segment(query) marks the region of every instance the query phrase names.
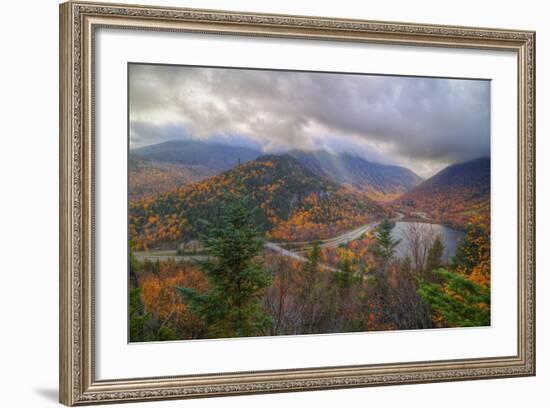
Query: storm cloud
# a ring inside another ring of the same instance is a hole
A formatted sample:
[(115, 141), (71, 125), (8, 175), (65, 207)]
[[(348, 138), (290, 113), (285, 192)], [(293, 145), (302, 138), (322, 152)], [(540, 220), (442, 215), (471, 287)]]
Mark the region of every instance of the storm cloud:
[(129, 80), (130, 144), (132, 148), (171, 140), (192, 138), (251, 146), (269, 152), (297, 149), (314, 150), (323, 149), (335, 152), (349, 152), (377, 162), (404, 165), (426, 178), (446, 165), (490, 155), (490, 81), (474, 80), (259, 70), (131, 64)]

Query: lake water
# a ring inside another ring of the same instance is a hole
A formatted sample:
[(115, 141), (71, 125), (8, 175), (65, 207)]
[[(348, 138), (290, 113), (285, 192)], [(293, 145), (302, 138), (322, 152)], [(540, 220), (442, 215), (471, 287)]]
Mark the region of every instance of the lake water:
[(426, 235), (434, 237), (439, 235), (445, 247), (443, 257), (446, 261), (450, 261), (452, 256), (456, 255), (456, 250), (460, 239), (464, 238), (466, 234), (462, 231), (459, 231), (443, 225), (438, 224), (420, 223), (401, 221), (397, 221), (392, 231), (393, 238), (397, 239), (401, 239), (401, 241), (397, 248), (396, 252), (398, 256), (405, 256), (409, 251), (409, 238), (411, 228), (416, 228), (422, 235)]

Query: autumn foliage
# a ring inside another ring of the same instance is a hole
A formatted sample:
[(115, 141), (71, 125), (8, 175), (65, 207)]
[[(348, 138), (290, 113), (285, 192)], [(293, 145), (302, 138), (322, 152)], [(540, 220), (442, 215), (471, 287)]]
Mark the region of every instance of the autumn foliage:
[(194, 266), (188, 263), (177, 263), (173, 261), (159, 262), (159, 272), (145, 270), (141, 272), (138, 281), (138, 285), (141, 290), (141, 296), (145, 311), (148, 313), (162, 325), (168, 325), (174, 328), (178, 338), (183, 339), (197, 338), (204, 330), (202, 322), (189, 312), (188, 307), (178, 294), (175, 288), (179, 286), (192, 287), (202, 291), (206, 290), (208, 286), (205, 276)]
[(203, 231), (201, 220), (214, 220), (224, 211), (224, 195), (235, 193), (236, 180), (242, 180), (250, 198), (256, 205), (259, 211), (254, 215), (256, 224), (274, 241), (302, 241), (328, 238), (338, 233), (380, 217), (385, 213), (383, 209), (358, 192), (338, 185), (315, 175), (303, 167), (294, 159), (284, 156), (265, 156), (208, 179), (166, 192), (156, 196), (131, 201), (129, 211), (130, 236), (137, 250), (148, 250), (154, 248), (175, 247), (178, 242), (196, 239)]
[[(363, 192), (333, 182), (312, 173), (291, 157), (282, 155), (261, 157), (209, 178), (178, 186), (154, 171), (139, 176), (147, 189), (157, 182), (159, 191), (132, 195), (129, 209), (130, 251), (169, 249), (180, 260), (139, 261), (131, 255), (130, 324), (131, 341), (187, 339), (269, 335), (286, 335), (490, 325), (491, 240), (489, 191), (481, 184), (469, 186), (463, 179), (451, 188), (431, 187), (423, 193), (413, 192), (383, 206), (374, 202)], [(418, 228), (419, 222), (445, 223), (466, 232), (453, 258), (444, 258), (445, 242), (431, 228)], [(395, 238), (392, 231), (400, 214), (416, 220), (400, 240)], [(359, 227), (366, 232), (346, 241), (339, 235)], [(292, 256), (264, 245), (266, 240), (293, 252)], [(194, 253), (173, 250), (183, 244), (196, 248)], [(229, 199), (236, 196), (244, 201), (238, 206)], [(405, 249), (397, 253), (399, 244)]]

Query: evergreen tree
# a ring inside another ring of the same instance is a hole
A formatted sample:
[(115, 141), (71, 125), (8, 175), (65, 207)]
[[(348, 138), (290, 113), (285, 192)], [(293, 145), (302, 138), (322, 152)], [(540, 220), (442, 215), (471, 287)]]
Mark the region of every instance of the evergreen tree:
[(436, 282), (422, 282), (418, 292), (424, 301), (430, 304), (432, 309), (435, 313), (434, 320), (437, 324), (445, 323), (450, 326), (485, 326), (490, 324), (490, 287), (489, 283), (490, 261), (489, 230), (486, 222), (482, 219), (478, 219), (468, 224), (466, 237), (458, 246), (456, 255), (453, 259), (450, 271), (442, 268), (435, 269), (435, 274), (438, 278)]
[(132, 241), (130, 241), (129, 260), (129, 291), (138, 287), (138, 275), (141, 269), (141, 263), (137, 259), (133, 251), (133, 247), (134, 245)]
[(356, 268), (361, 268), (360, 263), (359, 266), (353, 261), (353, 253), (347, 250), (340, 253), (340, 260), (337, 266), (337, 270), (333, 274), (334, 278), (333, 278), (339, 290), (341, 297), (345, 297), (349, 293), (351, 288), (361, 283), (362, 281), (362, 274), (355, 273)]
[(426, 262), (425, 275), (425, 279), (432, 280), (435, 270), (442, 266), (442, 258), (444, 250), (443, 244), (439, 235), (437, 235), (433, 243), (428, 252)]
[(487, 288), (491, 287), (490, 286), (491, 265), (490, 222), (487, 217), (479, 216), (474, 216), (466, 228), (466, 236), (459, 244), (456, 255), (453, 259), (452, 267), (455, 271), (466, 276), (472, 281)]
[(372, 250), (374, 255), (378, 260), (380, 264), (385, 265), (391, 260), (395, 253), (395, 249), (399, 244), (401, 240), (393, 238), (391, 232), (395, 225), (388, 218), (384, 218), (377, 227), (375, 234), (375, 243)]
[(162, 324), (145, 311), (143, 303), (141, 299), (141, 291), (138, 287), (130, 290), (129, 297), (129, 319), (130, 321), (129, 334), (131, 342), (148, 341), (178, 340), (178, 337), (174, 329), (168, 325)]
[(361, 300), (359, 291), (362, 280), (362, 276), (355, 272), (354, 263), (349, 253), (342, 253), (340, 261), (337, 266), (337, 270), (332, 273), (333, 280), (333, 284), (330, 290), (333, 298), (331, 306), (334, 310), (332, 318), (338, 322), (336, 327), (338, 331), (352, 331), (361, 330), (361, 320), (360, 316), (356, 311)]
[(262, 310), (261, 298), (270, 280), (263, 268), (253, 259), (262, 252), (263, 240), (260, 233), (253, 224), (255, 209), (251, 208), (247, 195), (238, 193), (226, 197), (224, 210), (217, 225), (204, 221), (206, 233), (200, 237), (209, 259), (199, 263), (210, 284), (210, 289), (204, 294), (190, 288), (178, 288), (179, 293), (187, 300), (191, 311), (203, 319), (207, 328), (207, 336), (212, 338), (227, 337), (241, 337), (258, 335), (267, 332), (272, 320)]
[(319, 244), (315, 242), (311, 250), (307, 256), (307, 260), (303, 266), (302, 279), (299, 285), (298, 300), (301, 307), (301, 333), (314, 333), (318, 331), (321, 323), (320, 274), (319, 266), (321, 254)]
[(441, 277), (445, 283), (443, 284), (422, 282), (418, 293), (424, 301), (431, 305), (432, 310), (441, 316), (450, 327), (462, 327), (485, 326), (490, 325), (490, 294), (488, 289), (471, 281), (461, 274), (453, 272), (441, 268), (435, 270), (435, 273)]
[(314, 241), (311, 251), (308, 256), (307, 261), (304, 265), (304, 274), (306, 278), (306, 284), (314, 284), (315, 278), (319, 271), (320, 251), (320, 247), (318, 243)]
[(484, 245), (488, 240), (488, 232), (482, 223), (468, 223), (466, 226), (466, 236), (459, 244), (455, 255), (453, 258), (453, 266), (458, 267), (462, 267), (466, 270), (471, 271), (475, 265), (488, 256), (490, 252), (489, 245)]
[(396, 225), (386, 218), (384, 218), (377, 227), (374, 234), (374, 242), (371, 247), (371, 251), (375, 259), (375, 264), (373, 271), (372, 292), (368, 299), (370, 312), (378, 316), (380, 320), (387, 324), (391, 324), (392, 320), (396, 314), (394, 310), (394, 305), (391, 300), (395, 298), (393, 293), (394, 289), (391, 284), (390, 271), (392, 260), (395, 254), (395, 250), (401, 240), (392, 238), (392, 229)]
[(135, 288), (130, 290), (129, 295), (129, 318), (130, 322), (129, 327), (130, 342), (145, 341), (146, 339), (146, 333), (147, 323), (149, 316), (145, 314), (143, 304), (141, 300), (140, 288)]
[(343, 258), (338, 264), (338, 269), (335, 273), (335, 279), (341, 292), (341, 293), (346, 291), (350, 289), (353, 284), (357, 281), (353, 274), (353, 265), (351, 259), (347, 256), (343, 256)]

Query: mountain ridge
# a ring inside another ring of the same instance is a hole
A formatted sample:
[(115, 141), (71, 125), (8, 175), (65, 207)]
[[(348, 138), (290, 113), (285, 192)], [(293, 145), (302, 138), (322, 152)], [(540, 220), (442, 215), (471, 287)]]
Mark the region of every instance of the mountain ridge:
[(490, 158), (483, 157), (463, 162), (449, 165), (431, 177), (421, 183), (392, 202), (393, 207), (406, 212), (422, 212), (432, 219), (462, 228), (472, 216), (481, 213), (487, 215), (490, 211), (490, 195), (491, 191)]
[(367, 193), (371, 198), (383, 201), (389, 200), (409, 190), (421, 182), (423, 179), (409, 169), (401, 166), (383, 164), (367, 160), (356, 155), (348, 153), (335, 154), (324, 151), (314, 151), (310, 152), (294, 150), (288, 153), (299, 160), (307, 167), (316, 173), (327, 177), (337, 183), (346, 185)]
[(254, 223), (271, 239), (279, 241), (305, 241), (328, 238), (341, 232), (382, 217), (386, 210), (362, 194), (319, 176), (303, 166), (299, 161), (288, 155), (265, 155), (201, 181), (163, 194), (157, 197), (130, 202), (130, 233), (136, 249), (146, 249), (194, 239), (204, 231), (201, 219), (215, 221), (223, 209), (225, 198), (242, 190), (258, 210)]
[[(322, 150), (312, 151), (298, 150), (282, 151), (278, 153), (266, 153), (250, 148), (193, 140), (171, 141), (130, 150), (130, 160), (140, 160), (144, 163), (149, 163), (152, 169), (148, 174), (143, 165), (140, 169), (150, 179), (149, 183), (139, 183), (139, 178), (134, 169), (130, 167), (130, 173), (134, 172), (136, 184), (140, 184), (139, 191), (130, 191), (138, 197), (169, 190), (161, 187), (200, 181), (208, 177), (230, 169), (238, 163), (243, 164), (265, 155), (290, 156), (298, 160), (303, 166), (319, 176), (368, 194), (370, 198), (380, 201), (387, 201), (416, 186), (422, 179), (412, 171), (404, 167), (373, 162), (349, 153), (332, 153)], [(165, 163), (170, 164), (175, 174), (169, 175)]]
[(130, 157), (148, 159), (154, 161), (175, 163), (189, 165), (201, 165), (210, 167), (215, 169), (226, 170), (232, 167), (239, 161), (242, 163), (253, 160), (262, 155), (260, 151), (250, 148), (241, 146), (237, 146), (214, 142), (208, 142), (196, 140), (173, 140), (130, 150)]

